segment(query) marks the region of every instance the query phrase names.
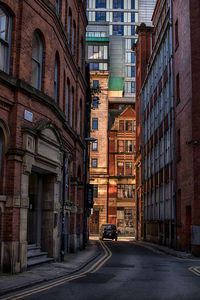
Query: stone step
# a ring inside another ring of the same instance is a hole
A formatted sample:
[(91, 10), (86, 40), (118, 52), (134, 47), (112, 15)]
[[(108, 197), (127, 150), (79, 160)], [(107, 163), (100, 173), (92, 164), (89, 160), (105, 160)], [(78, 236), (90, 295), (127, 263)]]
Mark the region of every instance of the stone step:
[(54, 260), (53, 258), (43, 257), (38, 257), (36, 258), (37, 257), (28, 259), (27, 264), (28, 267), (30, 267), (42, 264), (52, 262), (50, 261), (54, 261)]
[(39, 250), (28, 250), (27, 256), (29, 260), (29, 258), (44, 256), (47, 257), (48, 252), (43, 252)]

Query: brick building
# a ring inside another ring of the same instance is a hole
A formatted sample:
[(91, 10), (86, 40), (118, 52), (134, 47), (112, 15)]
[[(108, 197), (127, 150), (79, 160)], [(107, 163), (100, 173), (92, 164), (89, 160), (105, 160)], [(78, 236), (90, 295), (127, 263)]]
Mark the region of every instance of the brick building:
[[(173, 151), (174, 147), (173, 96), (174, 95), (173, 88), (172, 31), (172, 6), (170, 1), (164, 0), (158, 0), (153, 14), (152, 21), (154, 28), (150, 28), (141, 23), (137, 30), (138, 34), (137, 55), (137, 70), (136, 75), (138, 104), (136, 107), (137, 118), (139, 122), (141, 109), (141, 120), (137, 125), (138, 134), (137, 143), (138, 152), (141, 148), (141, 157), (139, 151), (137, 158), (137, 173), (141, 172), (141, 181), (138, 174), (137, 177), (139, 221), (138, 226), (144, 239), (167, 245), (175, 245), (175, 213), (174, 190), (174, 155)], [(141, 139), (138, 137), (141, 129)]]
[[(64, 251), (74, 251), (83, 246), (84, 191), (84, 152), (85, 148), (84, 135), (85, 104), (87, 84), (85, 80), (85, 30), (87, 23), (85, 11), (86, 1), (60, 1), (56, 0), (34, 1), (15, 1), (3, 0), (0, 4), (0, 22), (1, 26), (0, 41), (0, 172), (0, 264), (1, 270), (17, 272), (25, 270), (30, 261), (28, 257), (29, 249), (47, 252), (48, 257), (55, 259), (59, 256), (61, 247), (60, 238), (63, 213), (65, 242)], [(63, 152), (65, 157), (63, 162)]]
[(177, 242), (177, 248), (182, 250), (191, 251), (195, 254), (200, 255), (200, 171), (200, 137), (199, 135), (200, 121), (199, 93), (198, 88), (200, 84), (200, 52), (199, 54), (200, 41), (199, 37), (200, 33), (200, 24), (199, 20), (200, 4), (198, 0), (188, 1), (179, 1), (173, 1), (173, 27), (174, 39), (173, 43), (174, 53), (174, 87), (175, 127), (175, 188), (176, 202)]
[(115, 105), (115, 107), (109, 110), (109, 116), (108, 141), (109, 168), (108, 172), (109, 176), (108, 183), (108, 222), (111, 223), (116, 224), (121, 235), (131, 235), (135, 236), (136, 205), (135, 202), (135, 167), (134, 162), (135, 156), (136, 136), (136, 116), (135, 112), (131, 106), (127, 106), (121, 109), (120, 107)]

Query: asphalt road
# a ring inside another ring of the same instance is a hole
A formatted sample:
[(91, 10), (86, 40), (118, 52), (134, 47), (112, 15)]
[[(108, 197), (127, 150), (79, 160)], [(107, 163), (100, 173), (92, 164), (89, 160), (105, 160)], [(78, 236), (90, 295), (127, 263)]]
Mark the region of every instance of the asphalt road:
[(188, 270), (189, 266), (200, 265), (200, 261), (184, 260), (162, 254), (155, 253), (148, 249), (137, 245), (132, 242), (124, 242), (104, 241), (111, 251), (112, 255), (102, 267), (94, 273), (89, 273), (82, 277), (33, 295), (30, 295), (23, 299), (45, 300), (59, 299), (68, 300), (92, 300), (96, 299), (111, 300), (109, 299), (118, 300), (122, 299), (135, 300), (140, 299), (145, 300), (150, 299), (155, 300), (159, 299), (190, 300), (200, 299), (200, 277)]

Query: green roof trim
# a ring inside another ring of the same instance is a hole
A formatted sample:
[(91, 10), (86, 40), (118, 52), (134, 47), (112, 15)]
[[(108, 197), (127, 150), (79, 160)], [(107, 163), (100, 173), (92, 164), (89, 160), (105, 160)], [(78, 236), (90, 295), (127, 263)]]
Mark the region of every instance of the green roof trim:
[(90, 42), (88, 41), (95, 42), (109, 42), (109, 37), (86, 37), (86, 42)]
[(124, 78), (119, 77), (119, 78), (114, 77), (110, 77), (109, 80), (109, 90), (112, 91), (123, 91), (124, 82)]

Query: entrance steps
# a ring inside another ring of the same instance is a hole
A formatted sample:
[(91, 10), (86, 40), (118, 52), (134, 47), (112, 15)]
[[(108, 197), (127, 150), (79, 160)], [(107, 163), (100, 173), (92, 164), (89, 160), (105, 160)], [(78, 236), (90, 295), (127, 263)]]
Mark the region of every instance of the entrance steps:
[(55, 260), (52, 258), (47, 257), (47, 254), (49, 253), (41, 251), (41, 248), (37, 246), (34, 244), (30, 245), (28, 245), (27, 258), (27, 267), (35, 266), (41, 264), (53, 261)]

